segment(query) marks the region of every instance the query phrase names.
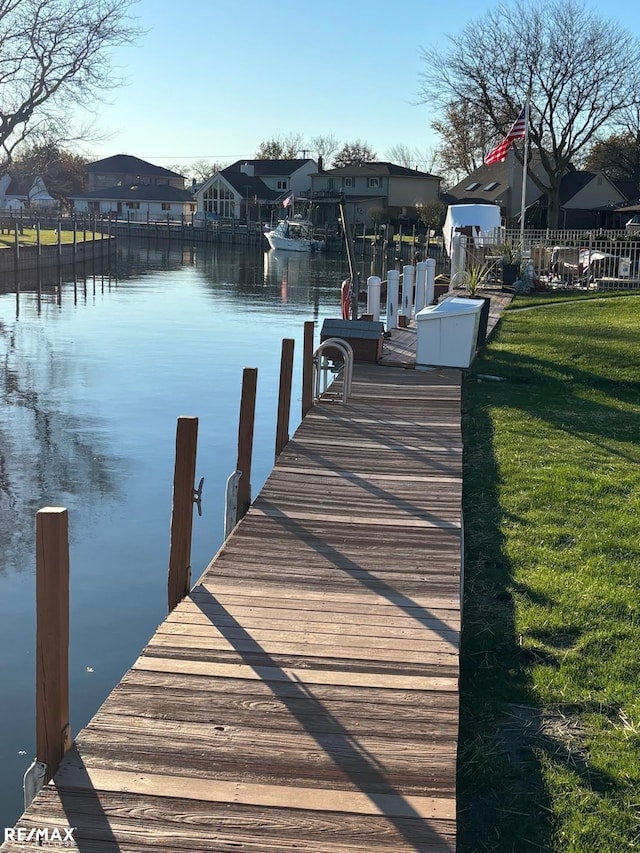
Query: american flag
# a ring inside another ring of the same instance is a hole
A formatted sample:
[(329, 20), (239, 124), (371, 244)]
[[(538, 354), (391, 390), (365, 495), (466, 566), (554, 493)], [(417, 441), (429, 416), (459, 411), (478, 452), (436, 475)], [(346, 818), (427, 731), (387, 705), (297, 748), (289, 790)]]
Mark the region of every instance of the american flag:
[(504, 140), (495, 148), (486, 155), (484, 163), (488, 165), (495, 163), (502, 162), (506, 159), (507, 153), (513, 141), (520, 138), (525, 138), (526, 132), (525, 110), (524, 108), (512, 126)]
[(282, 204), (285, 208), (293, 204), (294, 198), (293, 193), (291, 193), (283, 200)]

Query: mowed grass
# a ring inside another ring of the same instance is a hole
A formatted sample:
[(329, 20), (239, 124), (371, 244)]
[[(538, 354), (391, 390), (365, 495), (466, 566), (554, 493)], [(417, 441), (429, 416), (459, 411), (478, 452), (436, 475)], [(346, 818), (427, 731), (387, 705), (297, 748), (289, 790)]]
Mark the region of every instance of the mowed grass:
[[(19, 235), (19, 246), (33, 246), (37, 245), (37, 230), (34, 228), (24, 228)], [(40, 241), (41, 245), (58, 245), (58, 232), (53, 229), (41, 229), (40, 236)], [(0, 250), (3, 248), (15, 248), (15, 230), (5, 231), (0, 233)], [(76, 240), (80, 242), (85, 240), (102, 239), (102, 234), (98, 232), (88, 231), (78, 228)], [(74, 234), (72, 230), (61, 230), (60, 240), (62, 244), (69, 244), (74, 242)]]
[(613, 853), (640, 848), (640, 296), (619, 296), (505, 313), (498, 334), (466, 374), (463, 391), (465, 560), (465, 581), (459, 774), (459, 853), (556, 850), (565, 853)]

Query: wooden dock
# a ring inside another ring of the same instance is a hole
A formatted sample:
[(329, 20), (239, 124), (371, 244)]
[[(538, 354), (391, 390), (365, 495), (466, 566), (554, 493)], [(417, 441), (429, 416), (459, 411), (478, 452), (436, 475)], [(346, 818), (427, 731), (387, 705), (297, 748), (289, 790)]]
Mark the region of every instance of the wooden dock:
[[(75, 827), (72, 848), (87, 853), (139, 853), (152, 850), (275, 853), (442, 853), (456, 848), (456, 774), (462, 529), (461, 524), (462, 452), (460, 417), (460, 370), (410, 371), (410, 330), (398, 330), (386, 347), (385, 360), (404, 366), (356, 365), (352, 398), (346, 405), (326, 399), (315, 405), (286, 447), (257, 499), (185, 600), (172, 612), (67, 754), (53, 782), (40, 792), (15, 829)], [(2, 845), (2, 853), (24, 853), (40, 846), (15, 840)]]

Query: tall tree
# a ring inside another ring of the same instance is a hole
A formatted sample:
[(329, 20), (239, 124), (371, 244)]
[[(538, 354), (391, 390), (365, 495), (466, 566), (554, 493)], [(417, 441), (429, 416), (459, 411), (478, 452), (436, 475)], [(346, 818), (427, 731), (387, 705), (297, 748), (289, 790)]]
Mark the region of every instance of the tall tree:
[(487, 117), (475, 106), (464, 106), (458, 102), (451, 102), (445, 106), (444, 119), (437, 119), (432, 122), (432, 128), (442, 137), (443, 143), (436, 151), (436, 162), (450, 184), (456, 183), (482, 165), (484, 155), (489, 147), (489, 142), (494, 136), (494, 131)]
[(333, 167), (336, 168), (348, 165), (362, 165), (366, 163), (375, 161), (377, 155), (366, 142), (361, 142), (359, 139), (352, 143), (345, 143), (341, 149), (335, 155), (333, 161)]
[(16, 153), (14, 160), (14, 166), (17, 173), (27, 176), (38, 176), (42, 177), (50, 194), (63, 204), (68, 202), (70, 197), (85, 190), (85, 167), (88, 160), (81, 155), (75, 154), (64, 149), (54, 142), (49, 142), (42, 144), (36, 144), (20, 150)]
[(110, 71), (109, 49), (130, 42), (141, 32), (128, 15), (130, 0), (0, 0), (0, 152), (7, 161), (17, 145), (34, 134), (61, 142), (77, 136), (77, 131), (71, 130), (70, 114), (75, 105), (86, 106), (94, 102), (103, 92), (111, 90), (117, 81)]
[(640, 46), (637, 38), (611, 19), (600, 17), (575, 0), (517, 0), (488, 11), (465, 27), (459, 35), (448, 37), (448, 49), (428, 48), (422, 51), (425, 62), (421, 88), (423, 101), (445, 107), (453, 101), (462, 109), (477, 110), (488, 120), (497, 140), (506, 134), (531, 92), (530, 143), (538, 152), (548, 180), (530, 176), (548, 198), (548, 226), (557, 227), (560, 211), (560, 183), (564, 174), (598, 136), (612, 128), (623, 113), (640, 102), (637, 72), (640, 62)]
[(289, 133), (265, 141), (261, 143), (254, 159), (297, 159), (304, 148), (304, 139), (301, 133)]
[(635, 185), (637, 193), (640, 189), (640, 108), (627, 110), (622, 119), (618, 131), (606, 137), (596, 140), (586, 154), (584, 161), (584, 168), (594, 171), (602, 171), (615, 180), (632, 181)]
[(339, 141), (335, 136), (328, 134), (330, 135), (321, 135), (314, 137), (310, 140), (310, 149), (318, 158), (321, 157), (325, 160), (328, 160), (335, 152), (339, 146)]
[(407, 168), (416, 169), (426, 172), (432, 172), (435, 167), (436, 161), (436, 152), (429, 150), (423, 150), (413, 147), (413, 148), (403, 143), (398, 143), (385, 151), (384, 156), (385, 160)]

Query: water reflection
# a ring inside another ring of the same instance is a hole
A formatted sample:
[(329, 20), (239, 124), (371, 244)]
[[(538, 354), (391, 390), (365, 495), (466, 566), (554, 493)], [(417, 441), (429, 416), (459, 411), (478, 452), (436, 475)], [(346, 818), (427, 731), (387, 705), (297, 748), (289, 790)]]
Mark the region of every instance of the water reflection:
[(235, 466), (242, 367), (252, 364), (259, 368), (252, 482), (254, 497), (273, 465), (281, 340), (288, 336), (296, 341), (290, 432), (300, 420), (302, 335), (304, 321), (339, 315), (339, 283), (345, 274), (342, 260), (321, 255), (297, 257), (224, 246), (202, 249), (156, 242), (122, 242), (115, 257), (83, 275), (82, 269), (45, 272), (0, 286), (0, 638), (0, 826), (12, 826), (21, 811), (21, 778), (34, 752), (34, 514), (46, 504), (68, 507), (71, 543), (71, 626), (70, 667), (72, 731), (82, 728), (134, 659), (165, 613), (175, 426), (178, 415), (196, 415), (200, 419), (197, 476), (205, 476), (202, 518), (195, 518), (192, 557), (193, 574), (196, 579), (222, 542), (224, 483)]
[[(33, 521), (35, 512), (44, 505), (61, 504), (77, 510), (80, 521), (95, 510), (96, 503), (106, 497), (117, 498), (118, 490), (112, 471), (116, 468), (116, 458), (106, 452), (100, 422), (75, 399), (72, 389), (85, 381), (86, 368), (67, 350), (56, 348), (43, 331), (27, 324), (3, 322), (0, 326), (0, 355), (3, 366), (0, 383), (0, 535), (3, 547), (0, 559), (0, 573), (29, 567), (33, 548)], [(36, 312), (42, 314), (43, 304), (39, 295)]]

